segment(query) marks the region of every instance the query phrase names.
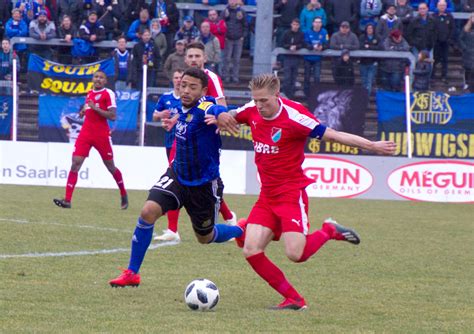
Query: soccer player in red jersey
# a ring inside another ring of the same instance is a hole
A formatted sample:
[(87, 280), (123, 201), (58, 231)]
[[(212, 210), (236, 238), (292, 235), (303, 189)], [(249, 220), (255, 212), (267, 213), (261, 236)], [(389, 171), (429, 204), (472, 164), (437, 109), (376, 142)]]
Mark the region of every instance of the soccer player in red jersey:
[[(203, 70), (208, 75), (208, 88), (207, 95), (214, 97), (219, 105), (227, 106), (222, 85), (222, 80), (217, 74), (205, 68), (204, 65), (206, 61), (205, 48), (203, 44), (199, 42), (191, 43), (186, 46), (185, 61), (186, 65)], [(231, 211), (224, 200), (223, 198), (220, 205), (220, 212), (227, 224), (236, 225), (236, 217), (235, 213)], [(222, 181), (219, 177), (219, 180), (222, 184)]]
[[(265, 250), (270, 241), (282, 238), (285, 246), (285, 253), (290, 260), (296, 262), (304, 262), (313, 255), (329, 240), (341, 240), (356, 244), (360, 243), (359, 237), (355, 231), (338, 224), (331, 219), (327, 219), (319, 230), (309, 234), (308, 209), (308, 197), (304, 189), (315, 180), (310, 179), (304, 174), (301, 166), (305, 158), (304, 151), (305, 144), (308, 137), (337, 142), (373, 151), (379, 154), (395, 154), (396, 143), (386, 141), (373, 142), (356, 135), (336, 131), (321, 124), (305, 107), (298, 103), (279, 96), (280, 86), (279, 78), (271, 74), (263, 74), (252, 79), (250, 85), (253, 101), (240, 108), (228, 113), (236, 118), (226, 117), (219, 118), (218, 126), (237, 134), (237, 123), (244, 123), (250, 126), (255, 150), (255, 160), (261, 181), (261, 192), (247, 219), (241, 219), (238, 224), (246, 230), (245, 236), (236, 239), (238, 245), (243, 248), (244, 256), (255, 272), (259, 275), (274, 289), (284, 297), (284, 301), (273, 308), (299, 310), (307, 307), (304, 299), (289, 282), (282, 271), (266, 257)], [(208, 123), (216, 122), (215, 118), (208, 116)]]
[(64, 199), (53, 199), (54, 204), (62, 208), (71, 208), (71, 202), (72, 196), (78, 177), (79, 171), (85, 159), (88, 157), (91, 147), (94, 147), (99, 153), (105, 165), (116, 181), (120, 191), (121, 199), (121, 209), (127, 209), (128, 205), (128, 198), (121, 173), (119, 169), (115, 167), (110, 135), (110, 129), (107, 120), (115, 120), (116, 116), (116, 108), (115, 93), (111, 90), (105, 87), (107, 80), (106, 74), (101, 70), (94, 72), (93, 79), (93, 88), (87, 95), (85, 104), (80, 113), (81, 118), (85, 115), (85, 120), (79, 135), (76, 141), (72, 159), (72, 164), (68, 175)]

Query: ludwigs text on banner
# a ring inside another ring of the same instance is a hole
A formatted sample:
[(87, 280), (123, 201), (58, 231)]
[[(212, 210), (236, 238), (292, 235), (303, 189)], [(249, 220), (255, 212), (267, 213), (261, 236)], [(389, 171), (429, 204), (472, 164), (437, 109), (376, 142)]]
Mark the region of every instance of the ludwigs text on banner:
[[(474, 159), (474, 107), (474, 93), (461, 96), (451, 96), (445, 93), (427, 91), (425, 92), (416, 92), (411, 96), (410, 109), (412, 128), (411, 141), (413, 149), (413, 156), (420, 157), (453, 158)], [(407, 155), (406, 146), (407, 139), (405, 109), (405, 98), (403, 93), (383, 92), (377, 92), (378, 128), (378, 136), (380, 140), (391, 140), (396, 142), (398, 147), (396, 155)]]

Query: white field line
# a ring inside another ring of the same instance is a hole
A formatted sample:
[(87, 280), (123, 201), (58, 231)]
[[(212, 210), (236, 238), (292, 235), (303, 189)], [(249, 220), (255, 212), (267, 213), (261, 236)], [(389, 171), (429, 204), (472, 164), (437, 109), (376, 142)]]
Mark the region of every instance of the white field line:
[[(105, 254), (109, 254), (125, 252), (129, 252), (131, 248), (116, 248), (114, 249), (86, 250), (66, 252), (50, 252), (40, 253), (36, 252), (21, 254), (0, 254), (0, 259), (19, 258), (31, 258), (54, 257), (79, 256), (83, 256)], [(49, 222), (31, 222), (26, 220), (12, 219), (0, 218), (0, 222), (8, 222), (20, 224), (33, 224), (50, 225), (66, 227), (72, 227), (92, 229), (109, 231), (130, 233), (130, 230), (124, 230), (109, 228), (105, 228), (86, 225), (72, 225)], [(172, 241), (149, 245), (149, 250), (153, 250), (162, 247), (177, 245), (180, 242)]]
[(86, 225), (65, 224), (53, 222), (40, 222), (42, 221), (34, 222), (25, 220), (13, 219), (4, 218), (0, 218), (0, 222), (23, 224), (45, 225), (51, 225), (72, 228), (77, 228), (92, 229), (105, 231), (116, 232), (121, 232), (130, 233), (131, 231), (132, 230), (119, 229), (102, 227)]

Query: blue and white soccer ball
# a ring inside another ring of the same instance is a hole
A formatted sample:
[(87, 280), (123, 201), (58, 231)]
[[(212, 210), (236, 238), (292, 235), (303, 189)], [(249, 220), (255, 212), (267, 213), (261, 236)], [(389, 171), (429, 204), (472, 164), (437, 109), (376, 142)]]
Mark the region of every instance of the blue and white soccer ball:
[(216, 285), (211, 281), (207, 279), (196, 279), (189, 283), (185, 291), (184, 297), (186, 303), (190, 309), (194, 310), (205, 311), (213, 309), (217, 304), (219, 300), (219, 291)]

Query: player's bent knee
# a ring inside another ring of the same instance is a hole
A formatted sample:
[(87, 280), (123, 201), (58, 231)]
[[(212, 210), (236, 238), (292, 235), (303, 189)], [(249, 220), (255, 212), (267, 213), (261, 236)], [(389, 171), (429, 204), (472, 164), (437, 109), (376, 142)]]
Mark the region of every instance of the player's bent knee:
[(302, 258), (303, 249), (301, 249), (298, 247), (291, 247), (293, 248), (286, 249), (285, 252), (288, 259), (293, 262), (300, 262), (301, 256)]
[(154, 224), (157, 219), (162, 216), (162, 210), (160, 205), (156, 203), (151, 201), (146, 201), (141, 211), (140, 215), (143, 220), (148, 223), (153, 224)]
[(259, 247), (254, 246), (245, 244), (242, 251), (243, 251), (244, 257), (247, 258), (260, 253), (264, 251), (264, 250)]

